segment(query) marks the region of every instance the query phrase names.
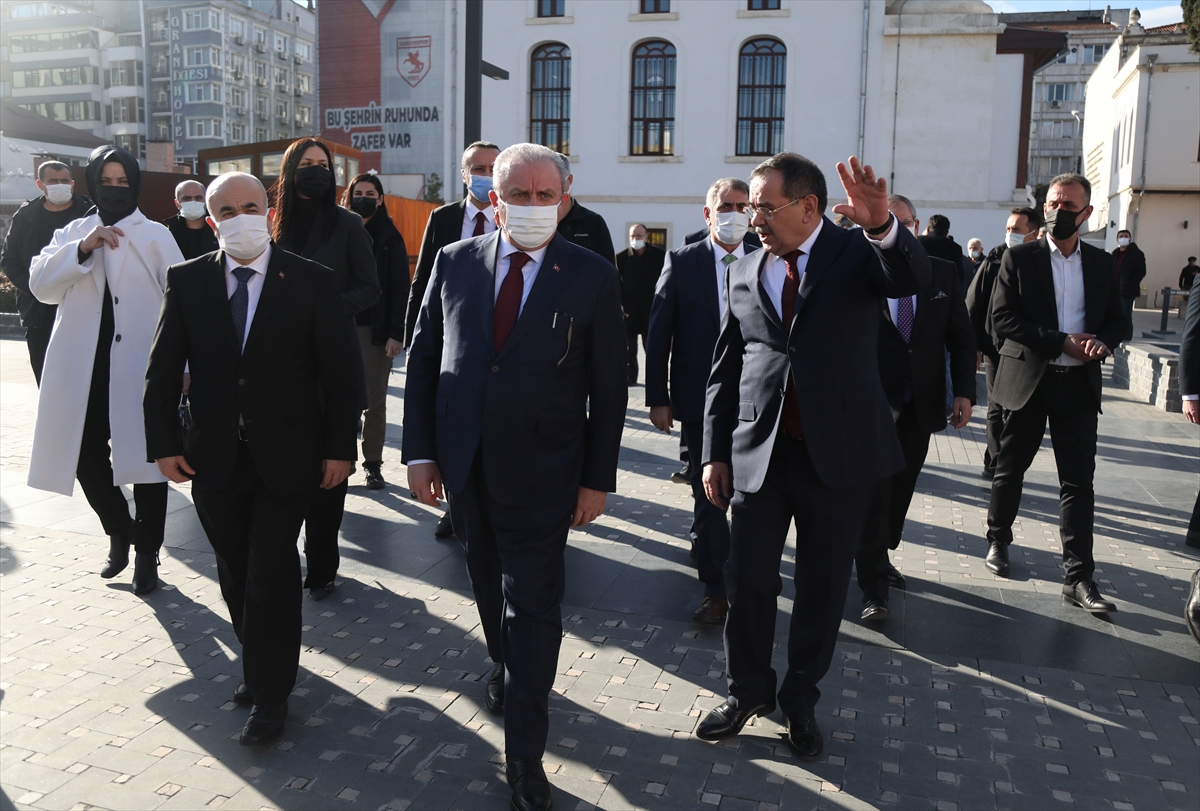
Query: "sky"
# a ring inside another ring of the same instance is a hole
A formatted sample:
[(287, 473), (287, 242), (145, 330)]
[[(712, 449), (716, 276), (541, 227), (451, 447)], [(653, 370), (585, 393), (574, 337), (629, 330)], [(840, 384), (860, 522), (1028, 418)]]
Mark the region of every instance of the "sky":
[(1182, 9), (1178, 0), (1148, 0), (1141, 2), (1116, 2), (1107, 0), (986, 0), (997, 13), (1037, 12), (1071, 10), (1103, 9), (1105, 5), (1110, 5), (1114, 8), (1138, 8), (1142, 15), (1141, 24), (1148, 28), (1182, 21)]

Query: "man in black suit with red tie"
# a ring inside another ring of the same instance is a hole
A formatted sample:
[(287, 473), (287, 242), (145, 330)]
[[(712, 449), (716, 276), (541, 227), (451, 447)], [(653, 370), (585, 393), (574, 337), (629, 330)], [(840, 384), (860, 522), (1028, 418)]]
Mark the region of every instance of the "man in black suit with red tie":
[(820, 694), (817, 684), (831, 664), (854, 558), (875, 481), (903, 469), (904, 460), (878, 370), (877, 345), (883, 299), (916, 294), (931, 278), (926, 254), (912, 234), (898, 225), (887, 207), (886, 183), (855, 158), (837, 168), (849, 202), (835, 207), (863, 229), (850, 231), (836, 227), (823, 216), (827, 200), (825, 180), (817, 165), (794, 153), (781, 153), (761, 163), (751, 174), (752, 225), (757, 229), (765, 249), (730, 265), (724, 316), (707, 391), (703, 455), (705, 491), (716, 506), (731, 506), (731, 540), (726, 582), (731, 598), (724, 634), (729, 697), (700, 723), (696, 736), (712, 742), (737, 735), (750, 718), (774, 712), (777, 678), (771, 664), (778, 596), (782, 589), (779, 567), (790, 523), (797, 525), (795, 597), (788, 639), (788, 668), (778, 695), (792, 748), (804, 759), (816, 759), (824, 745), (813, 713)]
[[(454, 242), (492, 233), (496, 230), (495, 211), (487, 195), (491, 192), (494, 163), (501, 150), (495, 143), (478, 141), (471, 144), (464, 150), (461, 160), (461, 178), (469, 193), (461, 201), (444, 205), (431, 212), (426, 226), (409, 292), (404, 329), (405, 347), (411, 346), (419, 312), (438, 251)], [(434, 534), (439, 540), (455, 535), (450, 512), (446, 511), (439, 520)]]
[(555, 677), (562, 634), (561, 602), (565, 586), (564, 555), (569, 528), (584, 526), (603, 512), (607, 492), (615, 491), (617, 462), (626, 409), (624, 329), (617, 274), (610, 261), (557, 235), (557, 206), (565, 193), (567, 174), (556, 153), (541, 145), (519, 144), (504, 150), (496, 160), (493, 200), (501, 231), (451, 245), (438, 253), (410, 352), (405, 397), (403, 456), (414, 497), (433, 506), (446, 490), (466, 552), (467, 566), (492, 667), (483, 696), (486, 707), (504, 715), (506, 771), (515, 811), (550, 809), (551, 791), (541, 762), (549, 726), (548, 699)]
[(1110, 254), (1079, 240), (1078, 229), (1092, 213), (1090, 181), (1078, 174), (1062, 174), (1051, 181), (1044, 206), (1046, 237), (1007, 249), (993, 291), (991, 310), (992, 329), (1000, 358), (991, 396), (1005, 411), (987, 518), (987, 569), (1000, 576), (1009, 575), (1009, 548), (1020, 503), (1024, 475), (1039, 450), (1048, 422), (1060, 481), (1060, 526), (1064, 565), (1063, 600), (1096, 614), (1116, 611), (1114, 604), (1102, 598), (1093, 579), (1094, 472), (1102, 385), (1101, 363), (1125, 336), (1128, 328)]
[[(228, 173), (215, 179), (206, 193), (210, 224), (217, 232), (222, 249), (168, 269), (165, 295), (146, 373), (144, 404), (147, 452), (163, 474), (176, 483), (190, 481), (197, 514), (216, 555), (221, 591), (242, 650), (244, 677), (232, 696), (237, 704), (254, 704), (240, 738), (243, 745), (265, 744), (281, 736), (298, 670), (301, 635), (301, 578), (297, 539), (315, 484), (328, 489), (344, 481), (356, 456), (357, 401), (353, 357), (359, 350), (345, 326), (345, 316), (329, 270), (271, 244), (267, 225), (273, 216), (261, 181), (245, 173)], [(181, 380), (186, 363), (190, 366), (191, 427), (181, 440), (178, 418)]]
[[(700, 458), (703, 438), (703, 418), (705, 395), (724, 304), (725, 271), (729, 265), (746, 255), (743, 241), (748, 225), (749, 188), (745, 181), (733, 177), (717, 180), (708, 190), (704, 214), (710, 229), (708, 238), (668, 253), (653, 299), (646, 342), (646, 402), (650, 410), (650, 420), (658, 429), (669, 434), (676, 418), (680, 424), (682, 443)], [(691, 619), (708, 624), (723, 624), (728, 607), (723, 571), (728, 554), (729, 531), (726, 513), (710, 502), (704, 492), (700, 465), (688, 466), (694, 502), (692, 533), (698, 577), (704, 585), (703, 599)]]

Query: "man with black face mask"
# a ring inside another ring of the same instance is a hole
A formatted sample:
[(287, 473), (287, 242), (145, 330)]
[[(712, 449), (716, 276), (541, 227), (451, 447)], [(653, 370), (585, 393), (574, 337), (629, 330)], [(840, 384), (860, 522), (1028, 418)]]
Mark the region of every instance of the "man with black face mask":
[[(31, 264), (29, 286), (39, 301), (60, 306), (44, 366), (28, 478), (28, 486), (71, 496), (75, 477), (110, 538), (108, 558), (100, 573), (102, 578), (112, 578), (127, 567), (130, 544), (136, 547), (133, 593), (146, 594), (157, 587), (157, 555), (163, 541), (167, 494), (166, 479), (147, 458), (141, 397), (147, 360), (163, 296), (167, 267), (184, 259), (167, 228), (146, 218), (137, 208), (140, 174), (136, 158), (117, 146), (101, 146), (92, 153), (86, 171), (87, 191), (96, 204), (91, 214), (62, 228)], [(119, 485), (133, 484), (136, 518), (130, 517), (127, 501)]]
[(1046, 238), (1011, 246), (1003, 256), (991, 304), (992, 333), (1000, 358), (990, 395), (1006, 412), (997, 452), (988, 517), (986, 568), (1002, 578), (1009, 575), (1008, 546), (1019, 507), (1024, 474), (1038, 452), (1048, 421), (1060, 482), (1060, 525), (1065, 570), (1063, 600), (1096, 614), (1114, 611), (1116, 606), (1102, 598), (1093, 579), (1094, 478), (1098, 417), (1101, 407), (1101, 363), (1124, 337), (1128, 328), (1109, 254), (1079, 240), (1078, 229), (1092, 213), (1090, 181), (1078, 174), (1063, 174), (1051, 181), (1044, 206)]

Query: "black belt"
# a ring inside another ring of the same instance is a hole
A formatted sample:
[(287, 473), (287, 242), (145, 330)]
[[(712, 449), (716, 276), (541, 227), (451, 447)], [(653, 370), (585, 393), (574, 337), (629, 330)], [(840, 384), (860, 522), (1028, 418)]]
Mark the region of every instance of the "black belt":
[(1087, 367), (1084, 365), (1069, 365), (1067, 366), (1055, 364), (1048, 364), (1047, 369), (1057, 374), (1063, 374), (1083, 372)]

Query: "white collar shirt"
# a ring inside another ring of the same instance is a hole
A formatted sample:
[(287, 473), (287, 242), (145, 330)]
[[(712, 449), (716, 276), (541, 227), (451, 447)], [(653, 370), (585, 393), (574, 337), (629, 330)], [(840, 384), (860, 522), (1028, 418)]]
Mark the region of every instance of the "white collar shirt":
[(240, 265), (226, 252), (225, 257), (225, 274), (227, 297), (232, 297), (238, 285), (238, 281), (233, 271), (240, 267), (248, 267), (256, 271), (247, 282), (248, 302), (244, 335), (241, 336), (241, 344), (244, 348), (255, 314), (258, 303), (260, 299), (271, 254), (272, 247), (269, 243), (263, 253), (246, 266)]
[(503, 282), (507, 275), (510, 268), (512, 254), (519, 252), (525, 253), (530, 259), (521, 270), (523, 277), (523, 287), (521, 299), (521, 310), (522, 310), (536, 278), (548, 248), (548, 244), (536, 250), (523, 250), (512, 244), (505, 233), (501, 230), (499, 253), (496, 265), (494, 292), (494, 303), (498, 297)]
[(745, 256), (744, 243), (739, 241), (733, 252), (728, 252), (712, 238), (710, 233), (709, 240), (714, 258), (718, 301), (718, 312), (723, 314), (725, 305), (725, 283), (728, 264), (724, 261), (726, 256), (733, 256), (736, 260)]
[(484, 236), (496, 230), (495, 217), (495, 208), (490, 204), (483, 208), (478, 208), (472, 198), (468, 194), (464, 212), (463, 224), (461, 234), (461, 239), (473, 238), (476, 225), (476, 216), (482, 212), (484, 219)]
[[(1085, 298), (1081, 254), (1078, 241), (1074, 252), (1069, 256), (1064, 256), (1053, 239), (1046, 239), (1050, 247), (1052, 274), (1059, 331), (1068, 334), (1085, 333), (1086, 323)], [(1073, 358), (1064, 353), (1049, 362), (1061, 366), (1070, 366), (1083, 365), (1084, 361)]]

